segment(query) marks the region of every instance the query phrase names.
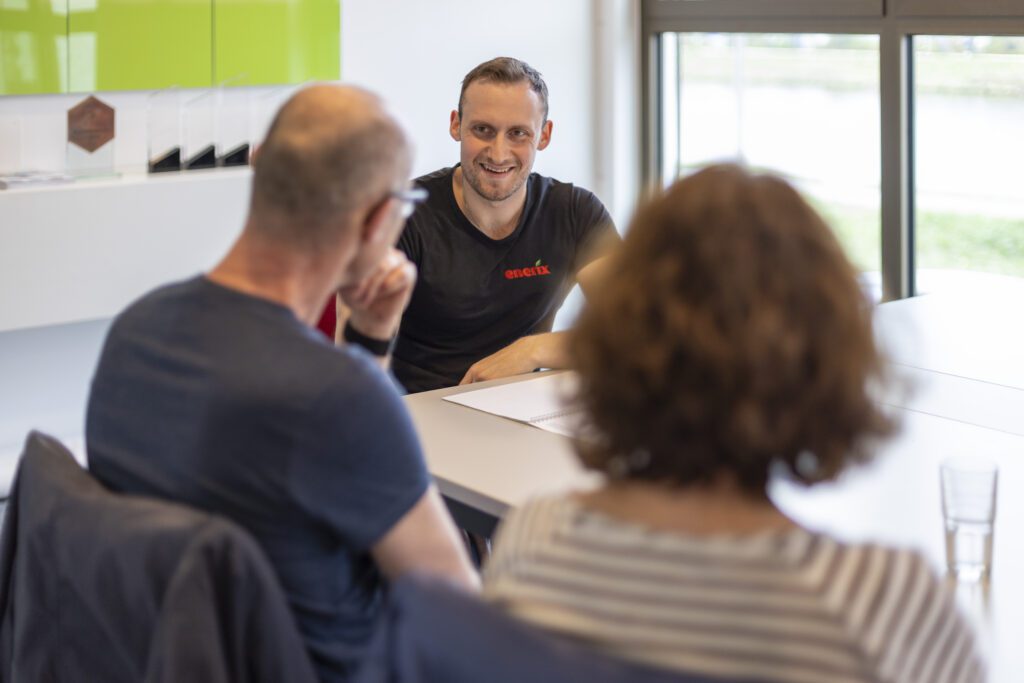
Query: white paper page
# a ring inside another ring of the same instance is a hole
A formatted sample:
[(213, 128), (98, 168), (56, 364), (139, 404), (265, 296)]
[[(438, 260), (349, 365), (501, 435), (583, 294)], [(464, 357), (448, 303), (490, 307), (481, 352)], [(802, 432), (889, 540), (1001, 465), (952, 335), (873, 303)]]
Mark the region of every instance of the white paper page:
[(531, 425), (549, 432), (572, 438), (576, 438), (582, 433), (581, 428), (583, 421), (583, 414), (580, 410), (575, 412), (559, 414), (558, 416), (538, 421), (529, 422)]
[(573, 371), (540, 375), (536, 378), (462, 393), (444, 397), (444, 400), (500, 416), (529, 423), (536, 419), (559, 412), (565, 409), (563, 398), (575, 390), (577, 379)]

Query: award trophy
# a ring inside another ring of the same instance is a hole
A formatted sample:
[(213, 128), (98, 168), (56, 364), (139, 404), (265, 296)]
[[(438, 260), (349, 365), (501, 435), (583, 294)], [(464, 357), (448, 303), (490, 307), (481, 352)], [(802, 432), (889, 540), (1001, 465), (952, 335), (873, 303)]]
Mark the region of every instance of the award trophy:
[(217, 123), (217, 137), (220, 156), (216, 159), (219, 167), (248, 166), (250, 154), (249, 116), (250, 96), (248, 89), (227, 89), (222, 85), (218, 90)]
[(147, 100), (147, 139), (148, 169), (150, 173), (177, 171), (181, 170), (181, 119), (180, 94), (174, 87), (152, 93)]
[(69, 174), (77, 176), (113, 175), (114, 160), (115, 112), (113, 108), (94, 96), (89, 96), (67, 111), (67, 130), (66, 169)]
[(217, 92), (203, 92), (186, 103), (184, 109), (184, 126), (183, 169), (194, 170), (214, 168), (217, 164), (217, 149), (215, 140)]

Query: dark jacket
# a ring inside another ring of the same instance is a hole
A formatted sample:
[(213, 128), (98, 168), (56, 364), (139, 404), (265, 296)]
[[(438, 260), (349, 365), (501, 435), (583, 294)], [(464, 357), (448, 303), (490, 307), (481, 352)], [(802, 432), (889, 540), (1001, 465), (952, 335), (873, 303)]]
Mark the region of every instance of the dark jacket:
[(33, 432), (29, 435), (9, 501), (0, 544), (0, 681), (9, 683), (83, 681), (167, 683), (189, 681), (224, 683), (286, 681), (313, 682), (316, 676), (274, 574), (253, 539), (231, 522), (170, 503), (110, 493), (91, 477), (55, 439)]

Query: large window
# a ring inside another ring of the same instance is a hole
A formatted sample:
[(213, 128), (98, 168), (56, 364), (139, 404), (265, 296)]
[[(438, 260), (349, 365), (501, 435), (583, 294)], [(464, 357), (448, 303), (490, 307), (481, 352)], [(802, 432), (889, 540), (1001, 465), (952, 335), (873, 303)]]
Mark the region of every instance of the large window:
[(735, 160), (781, 173), (803, 191), (829, 221), (875, 298), (893, 298), (948, 289), (1024, 286), (1024, 188), (1020, 172), (1024, 149), (1024, 8), (992, 0), (945, 0), (940, 4), (915, 0), (823, 0), (814, 4), (793, 0), (643, 0), (648, 115), (647, 180), (667, 183), (712, 161)]
[(831, 222), (853, 261), (877, 280), (881, 269), (880, 240), (878, 37), (874, 35), (706, 33), (665, 34), (662, 41), (663, 75), (679, 83), (664, 83), (664, 92), (674, 91), (671, 145), (663, 154), (665, 183), (716, 160), (740, 160), (754, 167), (779, 172), (795, 183)]

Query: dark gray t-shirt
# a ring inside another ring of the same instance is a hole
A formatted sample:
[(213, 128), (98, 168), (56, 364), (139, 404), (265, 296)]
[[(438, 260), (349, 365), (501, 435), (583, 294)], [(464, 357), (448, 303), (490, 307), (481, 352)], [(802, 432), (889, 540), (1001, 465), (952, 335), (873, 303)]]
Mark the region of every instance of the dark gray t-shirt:
[(361, 654), (379, 606), (381, 580), (368, 551), (426, 491), (429, 479), (411, 422), (390, 379), (359, 349), (337, 349), (283, 306), (227, 288), (199, 277), (151, 292), (118, 316), (109, 333), (92, 386), (86, 428), (89, 465), (96, 477), (115, 490), (170, 499), (228, 517), (252, 532), (275, 568), (323, 681), (340, 680)]
[(418, 267), (419, 275), (409, 306), (403, 317), (392, 361), (394, 374), (410, 393), (457, 384), (472, 364), (524, 336), (551, 331), (555, 315), (576, 280), (577, 272), (598, 254), (594, 251), (603, 239), (618, 238), (612, 220), (600, 201), (590, 191), (534, 173), (529, 176), (524, 210), (515, 231), (504, 239), (492, 240), (473, 225), (458, 208), (452, 187), (453, 168), (445, 168), (415, 181), (429, 191), (429, 198), (410, 218), (397, 245)]

